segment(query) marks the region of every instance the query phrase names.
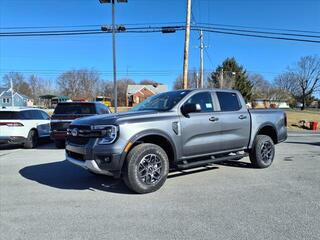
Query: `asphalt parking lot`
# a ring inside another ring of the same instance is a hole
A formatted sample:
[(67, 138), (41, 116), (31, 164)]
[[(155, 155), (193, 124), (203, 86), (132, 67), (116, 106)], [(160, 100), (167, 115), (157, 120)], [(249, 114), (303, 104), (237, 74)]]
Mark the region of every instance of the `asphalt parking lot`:
[(0, 150), (0, 239), (225, 239), (320, 239), (320, 136), (297, 136), (288, 138), (287, 142), (281, 144), (276, 147), (276, 160), (269, 169), (253, 169), (246, 158), (239, 162), (216, 164), (206, 168), (199, 168), (182, 172), (173, 172), (162, 189), (154, 193), (145, 195), (131, 194), (121, 181), (106, 177), (93, 175), (64, 161), (64, 151), (55, 149), (52, 144), (45, 144), (36, 149), (29, 150), (13, 148)]

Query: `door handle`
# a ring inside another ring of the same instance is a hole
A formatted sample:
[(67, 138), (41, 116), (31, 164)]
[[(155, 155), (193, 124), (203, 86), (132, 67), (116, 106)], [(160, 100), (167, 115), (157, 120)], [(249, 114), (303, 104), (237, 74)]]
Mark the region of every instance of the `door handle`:
[(211, 117), (210, 116), (209, 121), (215, 122), (219, 120), (219, 118), (215, 117)]
[(247, 116), (245, 115), (240, 115), (239, 118), (240, 119), (242, 120), (247, 118)]

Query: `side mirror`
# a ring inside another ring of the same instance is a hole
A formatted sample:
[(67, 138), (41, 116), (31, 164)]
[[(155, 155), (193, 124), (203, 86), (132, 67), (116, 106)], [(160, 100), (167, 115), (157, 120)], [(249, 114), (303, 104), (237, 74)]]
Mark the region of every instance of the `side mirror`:
[(201, 110), (201, 106), (198, 104), (191, 103), (187, 103), (183, 105), (181, 109), (181, 110), (183, 114), (183, 115), (188, 116), (189, 112), (190, 113), (200, 112)]

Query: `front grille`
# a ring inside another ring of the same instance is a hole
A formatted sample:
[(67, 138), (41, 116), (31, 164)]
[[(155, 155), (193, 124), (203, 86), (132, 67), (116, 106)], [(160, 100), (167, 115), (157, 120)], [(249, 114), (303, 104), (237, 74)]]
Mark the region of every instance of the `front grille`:
[(70, 124), (70, 122), (66, 122), (60, 121), (62, 122), (52, 122), (50, 123), (52, 132), (53, 130), (60, 131), (66, 131), (68, 128)]
[(67, 136), (67, 141), (73, 144), (80, 145), (85, 145), (89, 142), (89, 138), (85, 137), (78, 137), (80, 136), (74, 137), (70, 135)]
[[(68, 130), (67, 133), (67, 141), (73, 144), (80, 145), (85, 145), (89, 142), (91, 129), (90, 126), (86, 125), (70, 125)], [(78, 131), (79, 135), (77, 136), (72, 136), (71, 131), (76, 128)]]
[(85, 161), (84, 156), (84, 155), (77, 153), (67, 150), (66, 152), (68, 156), (74, 159), (81, 161)]

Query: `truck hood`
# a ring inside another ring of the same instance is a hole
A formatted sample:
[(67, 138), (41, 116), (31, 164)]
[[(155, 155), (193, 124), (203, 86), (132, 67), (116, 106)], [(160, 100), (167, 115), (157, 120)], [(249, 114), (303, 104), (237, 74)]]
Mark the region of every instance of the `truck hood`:
[(151, 110), (148, 110), (144, 111), (130, 112), (116, 113), (99, 115), (81, 118), (77, 119), (72, 122), (72, 124), (77, 125), (99, 125), (118, 124), (132, 120), (143, 119), (150, 117), (155, 114), (160, 113), (159, 112)]

